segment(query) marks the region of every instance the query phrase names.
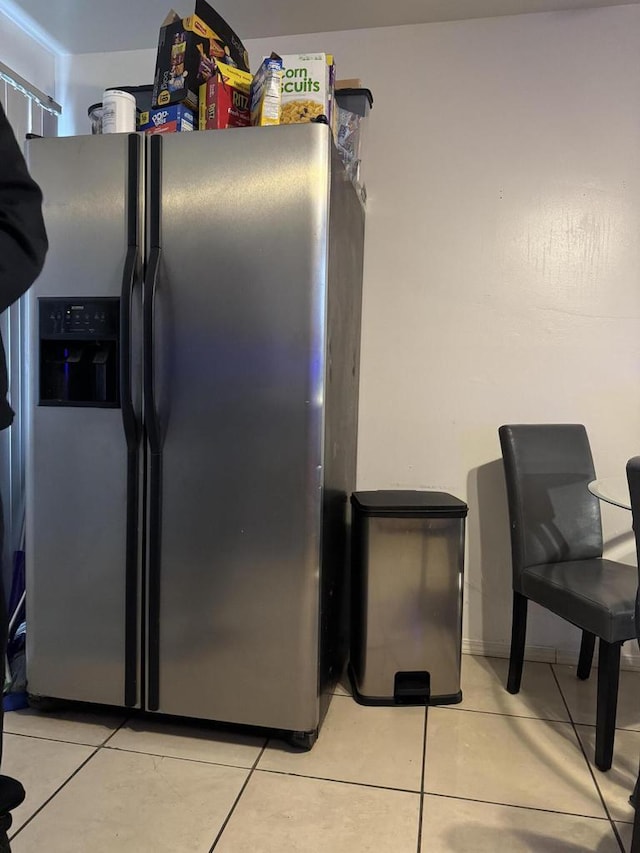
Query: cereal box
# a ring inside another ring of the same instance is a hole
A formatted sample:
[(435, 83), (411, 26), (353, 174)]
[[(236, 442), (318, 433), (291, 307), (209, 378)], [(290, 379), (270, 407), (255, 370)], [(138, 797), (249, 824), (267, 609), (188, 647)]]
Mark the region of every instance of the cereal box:
[(192, 110), (197, 108), (199, 86), (212, 75), (216, 60), (221, 60), (248, 73), (248, 56), (242, 42), (220, 15), (204, 0), (196, 0), (195, 14), (182, 19), (172, 9), (161, 27), (158, 46), (152, 104), (153, 108), (182, 103)]
[(278, 125), (280, 121), (281, 89), (282, 77), (282, 59), (273, 52), (270, 57), (265, 59), (253, 79), (250, 100), (251, 104), (250, 111), (251, 126), (261, 126)]
[(282, 77), (280, 123), (284, 124), (308, 122), (323, 115), (331, 122), (331, 81), (332, 75), (330, 68), (333, 64), (332, 57), (324, 53), (287, 55), (282, 57), (283, 68)]
[(138, 130), (150, 135), (162, 133), (194, 131), (194, 113), (182, 105), (175, 105), (140, 113)]
[(217, 63), (213, 75), (200, 87), (199, 104), (199, 130), (250, 126), (250, 89), (253, 75), (222, 63)]

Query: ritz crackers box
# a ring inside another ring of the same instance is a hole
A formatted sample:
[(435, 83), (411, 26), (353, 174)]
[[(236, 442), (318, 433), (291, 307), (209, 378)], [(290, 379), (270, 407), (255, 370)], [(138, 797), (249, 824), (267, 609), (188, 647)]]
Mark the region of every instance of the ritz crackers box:
[(197, 110), (199, 86), (213, 74), (216, 59), (220, 59), (244, 71), (249, 72), (247, 53), (240, 39), (219, 14), (204, 0), (196, 0), (195, 13), (182, 20), (172, 9), (161, 27), (157, 55), (152, 104), (153, 108), (164, 107), (175, 104), (183, 104), (190, 109)]
[(199, 105), (199, 130), (220, 129), (235, 127), (244, 127), (250, 125), (250, 90), (252, 79), (252, 75), (220, 62), (216, 64), (216, 68), (212, 76), (200, 86)]

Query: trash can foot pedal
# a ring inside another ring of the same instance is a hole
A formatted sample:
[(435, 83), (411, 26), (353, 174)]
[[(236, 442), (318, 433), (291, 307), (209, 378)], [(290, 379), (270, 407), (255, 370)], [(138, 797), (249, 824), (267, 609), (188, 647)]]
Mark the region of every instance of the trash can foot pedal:
[[(394, 680), (394, 694), (385, 696), (372, 696), (362, 694), (358, 689), (358, 682), (351, 664), (349, 664), (348, 673), (354, 700), (360, 704), (367, 706), (429, 705), (438, 703), (438, 698), (432, 698), (430, 694), (430, 672), (404, 672), (396, 673)], [(453, 701), (460, 701), (461, 698)]]
[(396, 704), (424, 705), (429, 704), (430, 694), (430, 673), (426, 671), (409, 671), (405, 672), (396, 672), (394, 680), (394, 699)]

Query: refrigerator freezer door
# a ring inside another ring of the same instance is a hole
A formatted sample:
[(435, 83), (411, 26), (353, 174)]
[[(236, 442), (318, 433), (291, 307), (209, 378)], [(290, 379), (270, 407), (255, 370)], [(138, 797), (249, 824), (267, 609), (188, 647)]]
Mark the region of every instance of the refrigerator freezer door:
[(314, 730), (319, 723), (318, 669), (320, 544), (330, 139), (328, 129), (318, 124), (265, 130), (245, 129), (168, 136), (151, 143), (162, 150), (161, 256), (154, 307), (154, 393), (161, 437), (161, 511), (158, 528), (149, 537), (161, 536), (160, 565), (150, 568), (149, 701), (155, 711), (300, 731)]
[[(40, 405), (42, 354), (40, 314), (54, 296), (72, 312), (66, 327), (81, 340), (92, 334), (77, 330), (86, 320), (79, 306), (106, 305), (120, 316), (121, 332), (136, 331), (126, 328), (138, 260), (129, 243), (137, 238), (138, 200), (141, 147), (137, 136), (115, 135), (31, 141), (28, 147), (29, 167), (44, 192), (44, 216), (51, 246), (44, 270), (29, 296), (30, 337), (27, 370), (29, 381), (27, 483), (27, 610), (29, 618), (27, 657), (29, 692), (38, 695), (118, 705), (139, 703), (136, 644), (139, 637), (139, 604), (137, 600), (137, 506), (128, 506), (135, 497), (136, 454), (128, 451), (125, 428), (132, 429), (129, 396), (139, 398), (139, 378), (129, 390), (123, 371), (111, 371), (117, 382), (120, 405)], [(54, 318), (47, 330), (47, 345), (53, 353), (57, 345), (68, 364), (60, 371), (79, 369), (81, 346), (62, 339), (62, 318)], [(114, 339), (103, 349), (95, 336), (83, 346), (97, 348), (92, 368), (98, 376), (114, 353)], [(122, 333), (116, 345), (127, 354)], [(135, 424), (129, 450), (135, 452)], [(125, 668), (129, 683), (125, 698)]]

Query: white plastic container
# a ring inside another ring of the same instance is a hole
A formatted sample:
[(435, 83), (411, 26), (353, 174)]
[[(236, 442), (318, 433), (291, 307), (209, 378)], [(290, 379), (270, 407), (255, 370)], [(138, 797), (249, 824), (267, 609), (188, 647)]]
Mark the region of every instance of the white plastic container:
[(103, 100), (102, 133), (127, 133), (136, 131), (136, 101), (133, 95), (124, 91), (112, 89), (108, 89), (104, 91)]

